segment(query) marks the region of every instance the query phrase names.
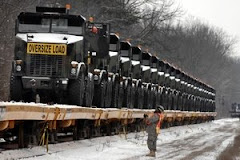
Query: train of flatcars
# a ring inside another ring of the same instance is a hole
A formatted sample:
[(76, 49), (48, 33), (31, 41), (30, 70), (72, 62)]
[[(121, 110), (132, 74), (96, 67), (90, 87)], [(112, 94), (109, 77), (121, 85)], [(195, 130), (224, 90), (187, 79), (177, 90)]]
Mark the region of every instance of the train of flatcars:
[[(21, 102), (0, 102), (0, 136), (7, 141), (12, 137), (17, 137), (19, 147), (23, 147), (30, 143), (39, 141), (42, 134), (47, 130), (51, 137), (56, 140), (57, 132), (71, 132), (74, 139), (84, 138), (106, 134), (119, 133), (123, 128), (131, 131), (143, 129), (143, 115), (154, 110), (157, 105), (161, 105), (166, 109), (163, 127), (183, 124), (198, 123), (214, 119), (216, 115), (215, 108), (215, 90), (210, 86), (187, 74), (181, 70), (151, 54), (147, 51), (143, 51), (139, 46), (134, 46), (128, 41), (122, 41), (117, 34), (110, 33), (110, 24), (87, 21), (83, 16), (69, 14), (69, 5), (65, 8), (36, 7), (36, 13), (24, 12), (20, 13), (16, 21), (16, 34), (14, 60), (12, 64), (10, 87), (10, 100)], [(52, 104), (57, 103), (62, 105)]]

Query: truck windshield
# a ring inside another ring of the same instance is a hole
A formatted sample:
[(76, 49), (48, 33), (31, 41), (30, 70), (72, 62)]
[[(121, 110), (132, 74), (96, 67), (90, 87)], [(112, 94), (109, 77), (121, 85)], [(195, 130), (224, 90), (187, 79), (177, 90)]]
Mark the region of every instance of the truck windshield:
[(33, 15), (28, 15), (20, 16), (18, 19), (18, 32), (22, 32), (27, 33), (31, 32), (38, 33), (61, 33), (77, 35), (82, 35), (83, 33), (83, 20), (81, 17), (73, 16), (69, 17), (65, 16), (65, 17), (56, 16), (52, 17), (50, 16), (46, 16), (40, 15), (42, 16), (35, 15), (31, 14)]
[(133, 54), (133, 60), (135, 60), (139, 61), (140, 60), (140, 56), (137, 54)]
[(152, 63), (152, 67), (155, 68), (157, 68), (157, 64), (156, 63)]
[(142, 64), (148, 66), (150, 65), (150, 60), (142, 60)]

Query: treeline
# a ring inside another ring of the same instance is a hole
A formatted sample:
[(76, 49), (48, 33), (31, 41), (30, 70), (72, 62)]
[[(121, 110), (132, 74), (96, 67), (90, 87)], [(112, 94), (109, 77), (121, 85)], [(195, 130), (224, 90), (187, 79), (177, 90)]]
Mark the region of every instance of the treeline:
[(235, 40), (220, 29), (209, 25), (193, 18), (186, 20), (179, 20), (183, 14), (185, 12), (175, 4), (173, 0), (113, 0), (36, 0), (0, 0), (0, 10), (2, 14), (0, 17), (0, 83), (0, 100), (8, 100), (8, 92), (11, 63), (13, 57), (14, 45), (14, 22), (16, 17), (20, 12), (27, 11), (35, 11), (35, 6), (40, 5), (52, 4), (57, 5), (64, 5), (69, 2), (72, 6), (71, 13), (76, 14), (81, 14), (87, 18), (93, 16), (96, 21), (111, 23), (111, 31), (118, 32), (123, 40), (130, 39), (131, 43), (137, 45), (141, 45), (143, 49), (148, 49), (152, 54), (156, 54), (162, 59), (174, 64), (174, 65), (193, 76), (214, 87), (217, 92), (216, 100), (217, 110), (220, 117), (229, 115), (227, 114), (232, 102), (237, 101), (239, 97), (236, 94), (240, 92), (239, 79), (239, 63), (228, 57), (232, 53)]

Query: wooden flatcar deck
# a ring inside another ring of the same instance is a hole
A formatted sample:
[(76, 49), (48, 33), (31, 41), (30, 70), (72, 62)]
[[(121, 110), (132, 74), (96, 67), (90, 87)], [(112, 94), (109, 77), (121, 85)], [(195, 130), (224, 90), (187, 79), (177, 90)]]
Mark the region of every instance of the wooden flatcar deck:
[[(14, 125), (10, 125), (15, 121), (33, 120), (42, 121), (56, 121), (75, 120), (79, 119), (96, 120), (107, 120), (116, 119), (120, 120), (125, 119), (143, 119), (143, 115), (154, 111), (155, 110), (139, 109), (132, 109), (124, 108), (120, 109), (112, 108), (102, 109), (104, 108), (89, 107), (85, 107), (70, 105), (64, 105), (58, 104), (50, 105), (38, 103), (32, 103), (10, 102), (0, 102), (0, 131), (1, 131), (10, 127), (14, 127)], [(195, 112), (181, 111), (165, 110), (164, 115), (164, 120), (169, 121), (174, 121), (175, 119), (179, 121), (184, 120), (184, 118), (192, 119), (196, 118), (200, 118), (215, 117), (217, 113), (215, 112)]]

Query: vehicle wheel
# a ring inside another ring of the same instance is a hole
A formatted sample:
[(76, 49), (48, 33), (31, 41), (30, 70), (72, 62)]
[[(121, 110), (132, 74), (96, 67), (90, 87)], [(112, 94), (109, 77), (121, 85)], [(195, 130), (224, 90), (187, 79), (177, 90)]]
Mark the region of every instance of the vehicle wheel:
[(149, 108), (150, 105), (149, 104), (150, 92), (148, 88), (144, 88), (144, 99), (143, 108), (145, 109), (149, 109), (150, 107)]
[(102, 79), (100, 83), (97, 85), (96, 86), (95, 94), (95, 98), (94, 102), (95, 100), (95, 105), (101, 108), (105, 108), (105, 103), (104, 105), (106, 93), (106, 80), (104, 79)]
[(155, 91), (153, 87), (151, 87), (151, 89), (149, 91), (149, 98), (148, 99), (149, 109), (153, 109), (154, 107), (154, 93)]
[(172, 101), (173, 106), (173, 110), (177, 110), (178, 109), (177, 100), (177, 96), (174, 94), (172, 98), (173, 103)]
[(136, 91), (137, 89), (135, 84), (133, 82), (131, 92), (131, 107), (129, 108), (135, 108), (135, 103), (136, 95)]
[(160, 95), (161, 97), (160, 89), (157, 89), (156, 96), (156, 100), (155, 98), (156, 101), (155, 102), (156, 106), (160, 105)]
[(111, 107), (116, 108), (117, 108), (118, 98), (119, 94), (118, 96), (119, 92), (119, 83), (116, 81), (115, 81), (112, 87), (113, 87), (112, 90), (113, 91), (112, 94), (113, 92), (112, 97), (112, 103)]
[(10, 84), (10, 100), (17, 101), (19, 101), (23, 99), (23, 87), (21, 79), (21, 77), (15, 76), (13, 72), (11, 75)]
[(105, 107), (108, 108), (111, 106), (112, 96), (112, 85), (113, 87), (112, 80), (110, 79), (108, 79), (106, 87), (106, 91), (105, 102)]
[(124, 87), (122, 82), (121, 81), (119, 87), (118, 92), (119, 90), (118, 95), (118, 102), (117, 100), (118, 104), (118, 108), (122, 108), (123, 107), (123, 103), (124, 91)]
[(125, 88), (124, 93), (124, 102), (123, 106), (127, 108), (131, 108), (131, 105), (132, 101), (131, 103), (132, 97), (130, 96), (132, 96), (131, 92), (132, 88), (132, 84), (130, 83), (129, 82)]
[(136, 94), (136, 98), (137, 96), (136, 101), (137, 101), (136, 104), (137, 104), (136, 108), (143, 109), (144, 95), (144, 88), (143, 90), (142, 86), (139, 86), (137, 89)]
[(85, 99), (84, 103), (85, 101), (85, 106), (90, 107), (88, 106), (92, 106), (94, 93), (94, 83), (93, 76), (89, 75), (88, 76), (88, 77), (86, 81), (86, 86), (85, 95), (84, 99)]
[(156, 87), (154, 87), (153, 92), (153, 106), (151, 106), (155, 109), (157, 105), (158, 91)]
[(84, 74), (80, 74), (78, 78), (73, 80), (70, 80), (68, 90), (69, 103), (73, 105), (77, 105), (82, 106), (83, 104), (85, 88), (85, 78)]

